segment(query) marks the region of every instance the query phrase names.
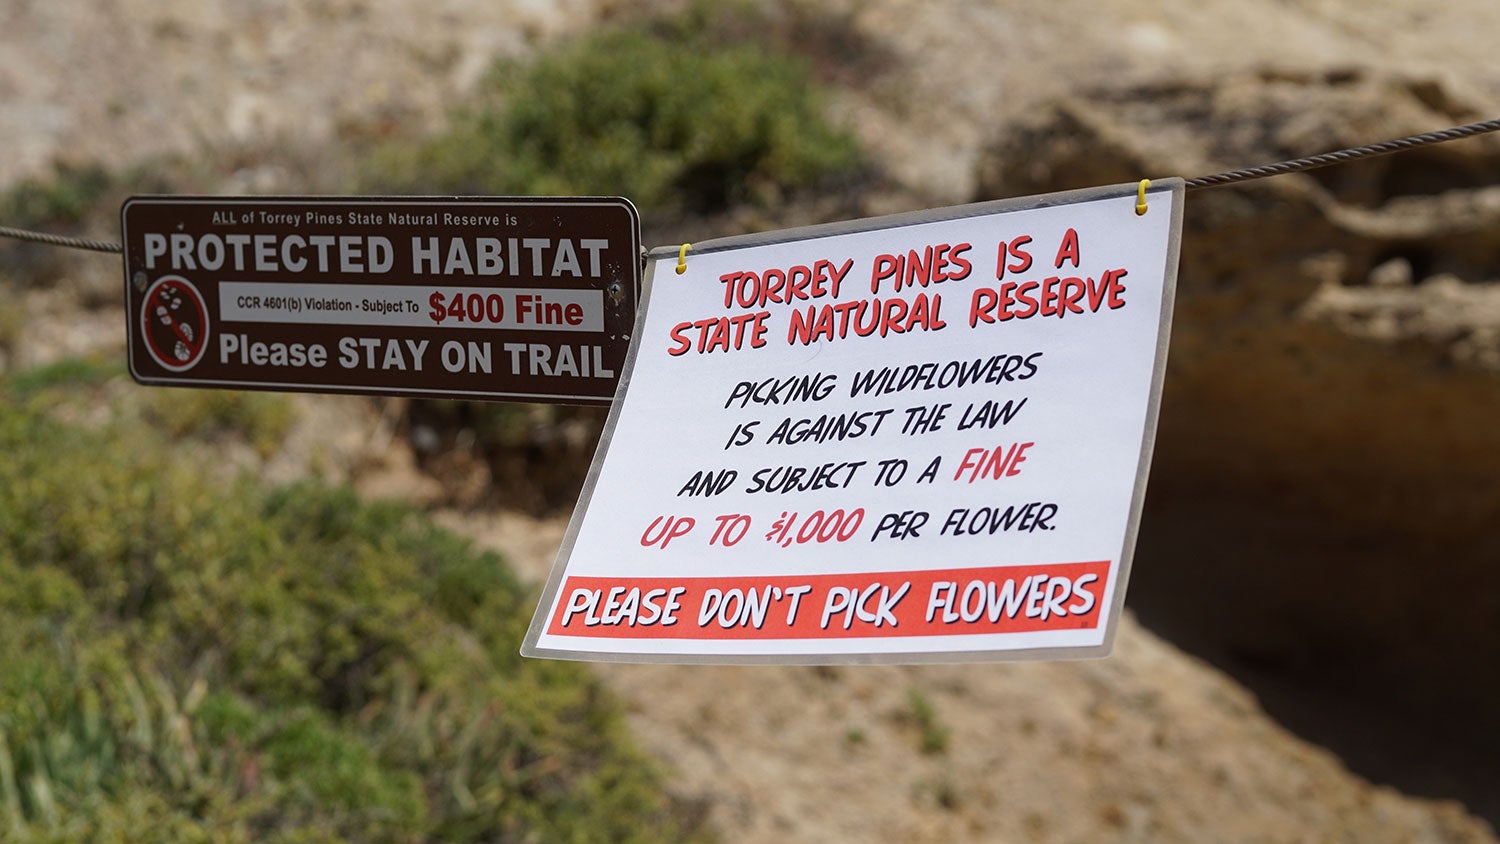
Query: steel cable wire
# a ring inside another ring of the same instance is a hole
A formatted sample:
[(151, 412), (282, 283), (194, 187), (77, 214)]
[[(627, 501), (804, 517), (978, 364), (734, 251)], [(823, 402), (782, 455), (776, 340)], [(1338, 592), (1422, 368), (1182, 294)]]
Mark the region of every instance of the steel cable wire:
[[(1432, 132), (1263, 165), (1235, 170), (1186, 180), (1185, 187), (1190, 191), (1308, 170), (1365, 158), (1391, 154), (1427, 145), (1452, 141), (1500, 130), (1500, 118)], [(124, 252), (121, 244), (82, 238), (61, 236), (0, 225), (0, 237), (32, 242), (59, 247), (118, 254)]]

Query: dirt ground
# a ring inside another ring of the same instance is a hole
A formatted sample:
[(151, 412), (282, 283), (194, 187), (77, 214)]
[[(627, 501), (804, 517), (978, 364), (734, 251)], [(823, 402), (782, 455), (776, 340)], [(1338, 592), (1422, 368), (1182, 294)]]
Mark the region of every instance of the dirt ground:
[[(1248, 691), (1145, 630), (1127, 613), (1113, 657), (1100, 661), (996, 665), (841, 667), (718, 667), (610, 665), (598, 668), (629, 708), (639, 740), (672, 769), (675, 792), (702, 805), (727, 842), (824, 841), (1488, 841), (1492, 833), (1454, 802), (1415, 800), (1352, 776), (1334, 755), (1298, 739), (1269, 719)], [(567, 525), (562, 517), (539, 521), (513, 514), (447, 512), (439, 521), (506, 555), (528, 577), (544, 577)]]
[[(1286, 730), (1243, 686), (1125, 615), (1114, 656), (1103, 661), (971, 666), (796, 668), (601, 666), (598, 670), (625, 703), (637, 737), (668, 772), (672, 791), (700, 810), (725, 841), (1494, 841), (1495, 830), (1457, 801), (1413, 796), (1353, 774), (1337, 755)], [(432, 127), (495, 55), (522, 55), (548, 40), (645, 3), (328, 0), (311, 1), (10, 0), (0, 7), (0, 187), (59, 161), (129, 164), (157, 154), (228, 148), (269, 151), (334, 143), (353, 127)], [(1493, 0), (1454, 0), (1439, 4), (1390, 0), (1142, 0), (1106, 5), (1076, 0), (1040, 5), (864, 0), (817, 2), (766, 3), (774, 13), (847, 31), (861, 62), (859, 73), (840, 73), (841, 56), (828, 56), (824, 75), (851, 81), (834, 103), (896, 185), (877, 211), (969, 201), (980, 188), (981, 163), (994, 136), (1047, 101), (1103, 83), (1136, 80), (1188, 84), (1223, 73), (1327, 74), (1357, 67), (1439, 81), (1449, 97), (1490, 107), (1500, 101), (1500, 65), (1492, 58), (1500, 8)], [(428, 503), (442, 498), (438, 482), (420, 472), (392, 414), (358, 399), (298, 397), (299, 423), (285, 449), (261, 469), (274, 480), (293, 478), (314, 464), (329, 477), (353, 479), (365, 494)], [(34, 317), (18, 368), (83, 351), (123, 351), (123, 317), (116, 305), (67, 293), (96, 286), (62, 284), (27, 294), (19, 306)], [(529, 580), (543, 580), (567, 525), (564, 514), (540, 519), (511, 512), (439, 510), (440, 521), (503, 553)], [(296, 192), (284, 174), (249, 157), (238, 187)], [(70, 266), (114, 284), (115, 260), (98, 256)], [(1225, 124), (1227, 134), (1257, 128)]]

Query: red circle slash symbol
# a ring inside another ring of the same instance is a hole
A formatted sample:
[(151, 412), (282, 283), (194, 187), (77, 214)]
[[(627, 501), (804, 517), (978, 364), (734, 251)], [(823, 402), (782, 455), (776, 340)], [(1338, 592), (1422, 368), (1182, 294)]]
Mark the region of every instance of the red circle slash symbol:
[(163, 276), (146, 291), (141, 316), (142, 334), (151, 357), (164, 368), (172, 372), (183, 372), (198, 364), (208, 346), (209, 324), (207, 308), (201, 295), (195, 286), (180, 276)]

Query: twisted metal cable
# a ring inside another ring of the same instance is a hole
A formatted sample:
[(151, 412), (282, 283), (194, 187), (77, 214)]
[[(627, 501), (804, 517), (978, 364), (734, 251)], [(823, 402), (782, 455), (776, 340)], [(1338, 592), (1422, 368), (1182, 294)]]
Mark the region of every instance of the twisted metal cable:
[[(1189, 191), (1307, 170), (1355, 160), (1389, 154), (1427, 145), (1451, 141), (1500, 130), (1500, 118), (1412, 136), (1275, 163), (1225, 172), (1186, 180), (1185, 187)], [(0, 238), (9, 238), (61, 247), (117, 254), (124, 252), (122, 246), (116, 243), (48, 234), (0, 225)]]
[(121, 244), (80, 238), (67, 237), (3, 226), (0, 226), (0, 237), (8, 238), (39, 243), (47, 245), (108, 253), (122, 253), (123, 249)]
[(1430, 144), (1440, 143), (1500, 130), (1500, 118), (1467, 125), (1286, 161), (1231, 171), (1187, 180), (1184, 185), (1188, 191), (1209, 187), (1215, 187), (1243, 181), (1302, 171), (1369, 157), (1384, 155)]

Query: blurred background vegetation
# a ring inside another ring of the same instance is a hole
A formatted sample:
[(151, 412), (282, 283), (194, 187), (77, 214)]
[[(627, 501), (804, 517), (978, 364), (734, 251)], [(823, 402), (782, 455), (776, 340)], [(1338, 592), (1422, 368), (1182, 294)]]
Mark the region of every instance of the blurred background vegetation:
[[(518, 659), (517, 650), (535, 598), (495, 554), (478, 552), (419, 513), (311, 481), (276, 489), (233, 474), (215, 450), (229, 438), (272, 455), (296, 420), (287, 397), (214, 391), (120, 391), (120, 362), (67, 359), (0, 378), (0, 639), (0, 838), (9, 841), (655, 841), (700, 838), (701, 817), (663, 794), (658, 776), (625, 735), (618, 707), (578, 665)], [(783, 43), (743, 41), (761, 28), (750, 11), (704, 6), (674, 18), (627, 21), (561, 44), (524, 64), (502, 63), (439, 135), (374, 138), (312, 184), (329, 192), (624, 195), (648, 218), (774, 204), (864, 177), (853, 137), (828, 121), (812, 67)], [(486, 457), (495, 478), (485, 495), (534, 511), (570, 505), (587, 465), (603, 414), (558, 406), (413, 402), (401, 424), (430, 444), (419, 451), (434, 459), (461, 437)], [(0, 195), (0, 217), (8, 224), (65, 232), (107, 227), (122, 196), (138, 192), (214, 192), (227, 166), (207, 160), (148, 162), (123, 173), (69, 166)], [(11, 244), (0, 251), (0, 276), (22, 289), (58, 275), (59, 250)], [(20, 334), (8, 308), (0, 319), (0, 353)]]
[[(522, 660), (515, 654), (534, 599), (499, 558), (433, 526), (426, 517), (398, 505), (361, 503), (351, 491), (308, 482), (274, 490), (222, 476), (213, 448), (119, 419), (100, 426), (59, 423), (55, 418), (97, 378), (99, 367), (71, 366), (7, 380), (0, 390), (0, 630), (0, 836), (9, 841), (323, 841), (668, 840), (691, 834), (692, 820), (662, 794), (654, 771), (626, 739), (618, 709), (583, 668), (572, 664)], [(266, 426), (261, 414), (247, 413), (239, 424)]]
[[(845, 190), (869, 176), (852, 134), (830, 121), (813, 65), (801, 52), (827, 54), (826, 44), (810, 49), (806, 39), (821, 31), (814, 19), (773, 26), (750, 5), (699, 3), (676, 17), (639, 19), (588, 33), (524, 64), (498, 63), (475, 101), (454, 112), (448, 129), (433, 137), (384, 139), (363, 158), (353, 179), (363, 192), (401, 194), (549, 195), (618, 195), (628, 197), (642, 214), (645, 227), (686, 214), (713, 215), (737, 206), (768, 208), (815, 192)], [(407, 415), (428, 469), (442, 475), (445, 455), (459, 445), (478, 454), (494, 480), (484, 492), (494, 502), (537, 514), (571, 506), (579, 491), (606, 415), (602, 409), (565, 406), (417, 401)]]
[(713, 212), (739, 202), (776, 203), (795, 191), (824, 186), (858, 171), (859, 159), (852, 135), (828, 123), (821, 94), (806, 61), (784, 50), (728, 39), (735, 20), (748, 13), (731, 7), (717, 15), (704, 10), (679, 18), (600, 29), (524, 64), (498, 64), (476, 102), (456, 112), (446, 132), (428, 139), (400, 139), (378, 147), (361, 176), (364, 187), (375, 192), (514, 195), (622, 195), (648, 216), (675, 211)]

